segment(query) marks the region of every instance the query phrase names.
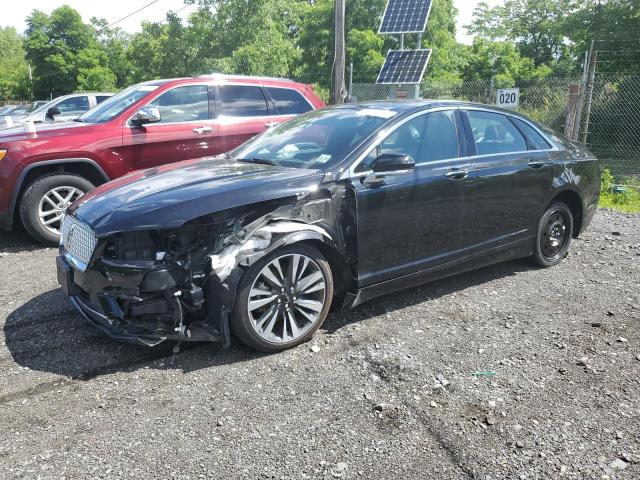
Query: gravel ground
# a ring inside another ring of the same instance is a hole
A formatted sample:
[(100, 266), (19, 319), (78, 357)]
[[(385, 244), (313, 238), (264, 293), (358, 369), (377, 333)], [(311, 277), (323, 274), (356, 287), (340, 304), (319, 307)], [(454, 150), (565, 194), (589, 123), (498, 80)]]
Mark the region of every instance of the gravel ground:
[(4, 334), (0, 355), (0, 478), (284, 478), (459, 479), (640, 478), (640, 297), (640, 217), (602, 211), (583, 238), (574, 242), (569, 256), (560, 266), (544, 270), (532, 268), (526, 261), (509, 262), (373, 301), (350, 312), (332, 315), (312, 343), (278, 355), (258, 355), (237, 344), (227, 351), (213, 344), (188, 345), (171, 363), (171, 344), (153, 349), (115, 343), (92, 328), (67, 304), (56, 285), (53, 249), (40, 249), (21, 234), (0, 234), (0, 317)]

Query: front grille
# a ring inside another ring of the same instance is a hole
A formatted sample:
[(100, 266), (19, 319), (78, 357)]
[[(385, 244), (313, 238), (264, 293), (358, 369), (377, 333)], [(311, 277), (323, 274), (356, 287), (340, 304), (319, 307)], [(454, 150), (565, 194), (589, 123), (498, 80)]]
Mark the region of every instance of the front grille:
[(67, 254), (81, 263), (74, 262), (76, 267), (84, 271), (88, 265), (97, 243), (97, 239), (92, 229), (87, 225), (72, 216), (65, 215), (62, 223), (61, 236), (61, 244)]

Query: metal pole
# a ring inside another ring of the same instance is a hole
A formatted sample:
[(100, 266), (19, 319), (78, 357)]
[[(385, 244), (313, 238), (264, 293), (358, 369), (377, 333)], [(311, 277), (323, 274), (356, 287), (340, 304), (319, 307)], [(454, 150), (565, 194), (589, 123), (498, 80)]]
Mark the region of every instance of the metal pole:
[(349, 73), (349, 77), (348, 98), (351, 103), (353, 100), (353, 62), (350, 62)]
[(582, 116), (585, 99), (585, 95), (588, 82), (588, 76), (590, 61), (592, 55), (594, 42), (592, 40), (589, 50), (585, 52), (585, 58), (583, 68), (583, 75), (580, 87), (580, 96), (576, 112), (576, 118), (574, 124), (574, 130), (569, 138), (574, 141), (578, 140), (580, 133), (580, 129), (582, 125)]
[(594, 50), (590, 58), (589, 69), (589, 76), (586, 93), (586, 112), (582, 130), (581, 141), (585, 145), (587, 142), (588, 136), (593, 94), (598, 52)]
[(344, 102), (345, 81), (345, 0), (335, 0), (335, 29), (334, 33), (335, 37), (334, 63), (332, 83), (332, 104), (340, 104)]

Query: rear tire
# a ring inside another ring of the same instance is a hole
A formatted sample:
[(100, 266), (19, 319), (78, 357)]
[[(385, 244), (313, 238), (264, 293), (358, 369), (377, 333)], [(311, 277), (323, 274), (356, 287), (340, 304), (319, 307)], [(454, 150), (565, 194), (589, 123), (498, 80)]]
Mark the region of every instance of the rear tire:
[(94, 188), (93, 184), (84, 178), (73, 174), (62, 174), (56, 173), (43, 176), (37, 179), (27, 187), (21, 199), (19, 212), (22, 223), (28, 233), (37, 241), (49, 246), (54, 246), (60, 243), (60, 233), (61, 215), (70, 204)]
[(326, 258), (316, 249), (307, 245), (299, 244), (278, 249), (263, 258), (247, 270), (240, 283), (231, 325), (233, 333), (248, 347), (268, 353), (279, 352), (299, 345), (309, 340), (324, 322), (331, 306), (334, 292), (332, 272)]
[(547, 209), (542, 216), (539, 222), (532, 261), (537, 265), (544, 268), (550, 267), (556, 265), (562, 261), (568, 252), (572, 237), (574, 221), (571, 211), (567, 205), (561, 202), (554, 202)]

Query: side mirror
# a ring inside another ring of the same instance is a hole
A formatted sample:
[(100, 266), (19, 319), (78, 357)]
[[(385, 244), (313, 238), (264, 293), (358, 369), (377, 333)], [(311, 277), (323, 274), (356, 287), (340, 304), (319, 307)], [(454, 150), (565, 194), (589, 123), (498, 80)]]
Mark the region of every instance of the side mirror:
[(156, 107), (151, 106), (147, 106), (140, 109), (131, 120), (131, 123), (136, 126), (141, 126), (145, 124), (152, 123), (160, 122), (161, 120), (160, 110)]
[(61, 110), (57, 106), (53, 106), (48, 109), (45, 116), (53, 120), (56, 115), (60, 115), (61, 114)]
[(415, 163), (411, 156), (401, 154), (385, 153), (378, 156), (372, 163), (372, 170), (376, 173), (381, 173), (400, 172), (415, 169)]
[(379, 186), (384, 183), (385, 177), (392, 174), (398, 174), (407, 173), (415, 169), (415, 163), (412, 157), (408, 155), (400, 154), (386, 153), (378, 156), (371, 165), (372, 172), (362, 179), (364, 185), (372, 187)]

